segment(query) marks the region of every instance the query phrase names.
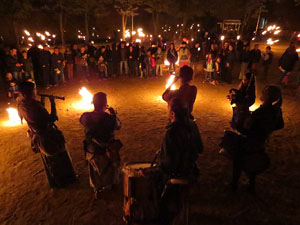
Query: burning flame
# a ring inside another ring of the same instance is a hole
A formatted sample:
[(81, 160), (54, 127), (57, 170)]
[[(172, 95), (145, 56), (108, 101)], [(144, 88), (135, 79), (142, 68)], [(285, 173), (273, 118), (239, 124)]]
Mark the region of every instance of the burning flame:
[(13, 108), (9, 108), (7, 109), (6, 109), (8, 113), (9, 118), (10, 119), (6, 121), (2, 124), (5, 126), (17, 126), (21, 125), (21, 120), (18, 114), (18, 113), (17, 109)]
[(76, 103), (75, 106), (76, 108), (86, 110), (94, 109), (94, 107), (92, 103), (93, 97), (93, 95), (86, 89), (88, 88), (82, 87), (79, 91), (80, 96), (81, 94), (82, 100)]
[(167, 82), (166, 87), (167, 88), (169, 88), (171, 85), (171, 90), (176, 90), (176, 88), (175, 84), (172, 85), (173, 81), (174, 83), (175, 76), (176, 75), (171, 75)]

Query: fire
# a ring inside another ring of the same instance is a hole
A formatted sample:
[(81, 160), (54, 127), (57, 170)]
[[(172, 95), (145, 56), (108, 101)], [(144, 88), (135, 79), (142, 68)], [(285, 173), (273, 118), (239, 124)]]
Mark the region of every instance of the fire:
[(300, 48), (299, 48), (295, 50), (297, 51), (295, 52), (300, 52)]
[(253, 105), (249, 107), (249, 110), (252, 112), (259, 108), (260, 106), (256, 103), (254, 104)]
[(93, 95), (86, 89), (88, 88), (82, 87), (79, 91), (80, 96), (81, 94), (82, 100), (76, 103), (75, 106), (76, 108), (85, 110), (89, 110), (94, 109), (94, 107), (92, 103), (93, 97)]
[(175, 75), (171, 75), (167, 82), (166, 87), (167, 88), (169, 88), (171, 84), (172, 86), (171, 86), (171, 90), (176, 90), (176, 87), (174, 83), (173, 86), (172, 83), (173, 83), (176, 76)]
[(21, 120), (18, 114), (18, 113), (17, 109), (11, 107), (7, 109), (6, 109), (8, 113), (9, 118), (10, 119), (6, 121), (2, 124), (5, 126), (17, 126), (21, 125)]

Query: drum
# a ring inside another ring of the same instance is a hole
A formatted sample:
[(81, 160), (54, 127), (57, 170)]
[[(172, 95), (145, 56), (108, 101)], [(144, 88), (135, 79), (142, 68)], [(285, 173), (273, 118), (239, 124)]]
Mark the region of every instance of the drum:
[(126, 223), (133, 222), (150, 222), (155, 220), (158, 218), (159, 210), (158, 204), (160, 191), (159, 191), (160, 171), (157, 164), (153, 164), (152, 166), (150, 162), (131, 162), (125, 164), (122, 169), (124, 176), (124, 215), (123, 219)]

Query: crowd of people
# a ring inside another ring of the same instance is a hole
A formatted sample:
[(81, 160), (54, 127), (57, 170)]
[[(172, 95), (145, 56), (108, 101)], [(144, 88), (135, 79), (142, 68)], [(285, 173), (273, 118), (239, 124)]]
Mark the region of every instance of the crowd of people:
[[(48, 44), (41, 49), (34, 44), (29, 50), (20, 52), (14, 47), (10, 48), (9, 52), (5, 57), (1, 57), (1, 72), (6, 83), (8, 98), (16, 98), (18, 84), (23, 81), (29, 81), (34, 82), (39, 86), (47, 88), (54, 86), (60, 85), (75, 78), (86, 79), (93, 77), (104, 79), (111, 77), (117, 77), (121, 75), (128, 75), (133, 77), (148, 78), (163, 76), (164, 67), (169, 67), (169, 72), (175, 71), (187, 64), (191, 66), (195, 72), (194, 76), (198, 74), (200, 70), (204, 72), (204, 78), (203, 83), (210, 83), (215, 85), (221, 82), (231, 83), (236, 79), (241, 79), (246, 72), (252, 72), (258, 76), (258, 68), (263, 66), (263, 74), (261, 77), (268, 83), (269, 69), (273, 61), (273, 53), (270, 46), (267, 46), (265, 52), (261, 52), (257, 43), (252, 50), (248, 42), (236, 41), (231, 41), (217, 42), (219, 41), (189, 42), (186, 38), (177, 48), (174, 43), (168, 44), (162, 41), (146, 48), (145, 46), (138, 43), (132, 42), (128, 43), (124, 42), (110, 44), (97, 48), (91, 43), (80, 46), (76, 44), (69, 46), (64, 50), (54, 46), (51, 54)], [(288, 76), (294, 68), (295, 64), (298, 60), (298, 56), (295, 45), (292, 43), (279, 60), (279, 68), (282, 73), (281, 82), (286, 85), (288, 81)], [(239, 75), (233, 74), (233, 68), (240, 64), (240, 71)]]

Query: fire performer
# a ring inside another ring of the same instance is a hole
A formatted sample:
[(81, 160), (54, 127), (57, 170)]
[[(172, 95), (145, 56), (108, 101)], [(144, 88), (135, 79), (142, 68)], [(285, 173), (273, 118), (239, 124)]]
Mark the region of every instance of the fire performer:
[[(189, 85), (193, 78), (193, 70), (191, 67), (187, 66), (183, 66), (180, 70), (180, 75), (174, 79), (174, 81), (165, 91), (162, 96), (163, 100), (170, 104), (171, 100), (177, 98), (182, 99), (184, 103), (188, 105), (188, 110), (191, 118), (193, 118), (192, 114), (193, 108), (197, 93), (197, 89), (195, 85)], [(171, 90), (172, 85), (179, 79), (180, 81), (180, 88), (177, 90)]]
[(269, 167), (269, 158), (265, 151), (264, 144), (273, 131), (281, 129), (284, 127), (284, 122), (282, 116), (282, 112), (281, 108), (282, 102), (282, 97), (280, 88), (273, 86), (266, 86), (262, 92), (261, 100), (263, 105), (252, 113), (249, 121), (245, 124), (245, 128), (241, 134), (238, 134), (230, 131), (226, 131), (221, 144), (222, 149), (218, 152), (222, 154), (227, 153), (233, 161), (233, 177), (231, 185), (232, 191), (237, 191), (238, 183), (242, 171), (246, 172), (249, 178), (249, 185), (248, 192), (255, 195), (255, 180), (257, 175), (261, 173)]
[(120, 180), (120, 161), (119, 150), (121, 149), (122, 145), (121, 141), (114, 138), (114, 131), (120, 129), (121, 126), (115, 110), (107, 105), (107, 99), (106, 94), (102, 92), (98, 92), (93, 96), (94, 112), (87, 112), (83, 113), (80, 119), (80, 123), (84, 126), (85, 132), (84, 148), (86, 160), (88, 161), (90, 180), (90, 184), (94, 191), (96, 200), (100, 197), (101, 192), (105, 190), (111, 190), (114, 184), (118, 184)]
[(240, 84), (238, 89), (232, 89), (231, 88), (230, 93), (227, 97), (231, 102), (232, 107), (233, 105), (233, 115), (231, 123), (231, 127), (236, 130), (240, 132), (242, 132), (244, 125), (244, 124), (250, 116), (250, 114), (249, 107), (253, 105), (255, 102), (256, 97), (255, 92), (255, 78), (253, 74), (251, 73), (247, 73), (243, 75), (242, 76), (242, 80)]
[[(202, 153), (203, 149), (202, 139), (201, 138), (200, 133), (196, 124), (189, 116), (189, 110), (187, 104), (181, 99), (176, 98), (171, 101), (168, 108), (169, 110), (169, 118), (171, 123), (167, 126), (167, 130), (164, 138), (159, 157), (159, 165), (163, 173), (163, 179), (166, 184), (163, 194), (161, 212), (162, 214), (161, 219), (165, 222), (169, 222), (174, 219), (172, 218), (179, 213), (184, 204), (183, 199), (187, 199), (188, 188), (186, 190), (187, 185), (192, 184), (199, 172), (195, 161), (198, 159), (198, 154)], [(177, 184), (186, 182), (186, 185), (177, 185), (171, 181), (175, 179), (180, 182)]]
[(18, 106), (19, 115), (21, 119), (25, 119), (29, 127), (28, 133), (31, 139), (31, 144), (32, 150), (36, 153), (40, 152), (50, 186), (52, 188), (62, 188), (75, 182), (77, 178), (72, 166), (72, 164), (68, 153), (65, 147), (65, 139), (62, 132), (57, 127), (54, 122), (59, 119), (56, 114), (55, 96), (48, 96), (51, 103), (51, 111), (50, 115), (44, 107), (44, 101), (45, 95), (40, 102), (35, 99), (34, 84), (31, 82), (24, 82), (19, 85), (19, 91), (21, 100)]

